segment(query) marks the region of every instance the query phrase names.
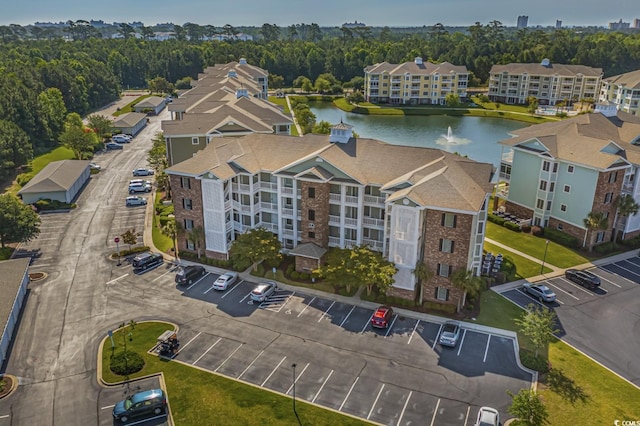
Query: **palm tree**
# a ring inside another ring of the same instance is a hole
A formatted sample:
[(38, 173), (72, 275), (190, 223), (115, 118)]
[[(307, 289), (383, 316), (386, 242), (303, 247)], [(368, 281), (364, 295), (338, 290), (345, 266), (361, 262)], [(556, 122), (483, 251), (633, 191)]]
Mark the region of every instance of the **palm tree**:
[(458, 307), (458, 311), (460, 311), (465, 302), (467, 294), (474, 299), (481, 293), (485, 286), (485, 282), (483, 278), (475, 275), (471, 270), (460, 269), (452, 274), (451, 279), (452, 284), (457, 288), (463, 291), (463, 296), (459, 300)]
[(176, 260), (178, 260), (178, 254), (177, 239), (179, 231), (179, 226), (175, 218), (171, 218), (162, 226), (161, 230), (162, 234), (172, 239), (173, 247), (174, 252)]
[(200, 259), (200, 250), (202, 241), (204, 240), (205, 234), (204, 230), (202, 226), (197, 226), (193, 228), (189, 234), (189, 239), (194, 242), (195, 246), (196, 246), (198, 259)]
[(617, 242), (617, 235), (618, 237), (617, 226), (618, 216), (626, 217), (634, 215), (638, 213), (640, 209), (640, 206), (631, 195), (627, 194), (619, 196), (616, 200), (615, 204), (616, 210), (616, 216), (614, 220), (614, 244), (618, 243)]
[(434, 274), (423, 261), (416, 264), (415, 268), (412, 272), (417, 279), (419, 287), (419, 300), (418, 300), (420, 307), (423, 303), (424, 291), (423, 287), (433, 276)]
[(586, 245), (587, 237), (591, 231), (591, 237), (589, 240), (589, 245), (588, 250), (592, 252), (593, 244), (593, 231), (602, 230), (606, 230), (608, 227), (608, 219), (603, 216), (605, 215), (601, 212), (594, 212), (592, 211), (588, 213), (587, 217), (583, 219), (584, 224), (586, 228), (585, 236), (583, 242), (583, 247), (587, 246)]

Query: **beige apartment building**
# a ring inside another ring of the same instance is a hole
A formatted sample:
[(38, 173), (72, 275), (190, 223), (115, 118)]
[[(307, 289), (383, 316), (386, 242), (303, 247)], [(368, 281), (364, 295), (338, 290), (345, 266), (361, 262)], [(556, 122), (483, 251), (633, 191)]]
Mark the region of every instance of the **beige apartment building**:
[(599, 102), (606, 102), (615, 106), (617, 110), (623, 111), (633, 115), (638, 115), (640, 110), (640, 69), (627, 73), (609, 77), (603, 79), (599, 97)]

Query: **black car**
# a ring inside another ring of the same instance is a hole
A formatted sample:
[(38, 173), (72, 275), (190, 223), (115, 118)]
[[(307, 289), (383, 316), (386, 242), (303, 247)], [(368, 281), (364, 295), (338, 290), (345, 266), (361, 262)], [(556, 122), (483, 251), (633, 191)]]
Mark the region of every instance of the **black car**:
[(175, 282), (178, 284), (191, 284), (198, 279), (202, 277), (207, 273), (204, 267), (199, 265), (191, 265), (180, 269), (175, 277)]
[(164, 260), (162, 255), (157, 253), (153, 253), (145, 252), (133, 258), (132, 264), (135, 273), (140, 273), (145, 272), (158, 266), (162, 264)]
[(574, 282), (582, 286), (590, 289), (594, 289), (600, 286), (601, 282), (600, 278), (594, 274), (590, 272), (582, 270), (572, 269), (568, 269), (565, 273), (565, 277), (569, 280)]

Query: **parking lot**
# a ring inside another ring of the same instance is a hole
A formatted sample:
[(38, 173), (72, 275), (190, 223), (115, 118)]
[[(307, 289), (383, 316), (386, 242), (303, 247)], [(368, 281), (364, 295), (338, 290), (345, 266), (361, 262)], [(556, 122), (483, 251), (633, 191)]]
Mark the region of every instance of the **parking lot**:
[[(133, 381), (127, 383), (102, 389), (98, 398), (99, 412), (99, 416), (98, 425), (117, 425), (121, 423), (115, 421), (112, 412), (116, 403), (125, 399), (131, 395), (145, 390), (161, 388), (159, 377), (152, 377)], [(165, 413), (153, 418), (141, 421), (131, 421), (127, 423), (128, 425), (153, 426), (164, 426), (169, 425), (168, 417)]]
[(587, 269), (601, 279), (601, 286), (593, 290), (587, 289), (561, 276), (536, 282), (550, 288), (558, 296), (555, 303), (541, 303), (523, 292), (522, 288), (507, 290), (501, 294), (522, 307), (532, 303), (553, 308), (558, 317), (559, 337), (617, 373), (640, 386), (640, 367), (636, 359), (640, 349), (640, 341), (637, 337), (640, 329), (640, 257), (632, 256), (626, 259)]
[(174, 274), (168, 267), (161, 267), (134, 279), (131, 285), (143, 287), (148, 284), (171, 290), (190, 300), (212, 305), (210, 317), (179, 325), (180, 349), (175, 360), (288, 395), (295, 393), (298, 398), (382, 424), (404, 425), (423, 424), (471, 425), (479, 407), (486, 404), (496, 407), (505, 415), (510, 399), (505, 390), (517, 391), (530, 386), (532, 376), (517, 366), (513, 339), (464, 327), (456, 348), (443, 348), (436, 342), (442, 324), (394, 314), (388, 329), (373, 329), (370, 324), (374, 310), (281, 288), (263, 303), (253, 303), (249, 296), (256, 283), (239, 280), (225, 291), (218, 291), (210, 287), (218, 275), (213, 272), (187, 287), (173, 284)]

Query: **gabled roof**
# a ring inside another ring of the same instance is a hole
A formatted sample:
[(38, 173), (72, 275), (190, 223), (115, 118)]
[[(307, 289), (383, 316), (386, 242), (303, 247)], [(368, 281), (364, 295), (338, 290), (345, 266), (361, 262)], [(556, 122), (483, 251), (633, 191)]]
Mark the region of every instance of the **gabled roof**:
[(385, 72), (392, 75), (395, 75), (408, 73), (417, 75), (420, 74), (448, 74), (453, 72), (460, 73), (468, 73), (466, 66), (460, 66), (454, 65), (448, 62), (444, 62), (439, 64), (435, 64), (427, 61), (418, 64), (414, 61), (397, 64), (393, 64), (386, 62), (378, 63), (364, 68), (367, 73), (377, 74)]
[(640, 70), (636, 70), (631, 72), (605, 78), (602, 80), (609, 83), (614, 84), (618, 86), (623, 86), (627, 89), (640, 89)]
[(556, 64), (550, 63), (547, 67), (539, 63), (508, 63), (510, 64), (498, 65), (493, 65), (490, 71), (490, 74), (496, 74), (504, 72), (507, 72), (511, 74), (524, 74), (550, 76), (554, 75), (565, 76), (575, 76), (579, 74), (589, 77), (597, 77), (602, 75), (602, 68), (594, 68), (583, 65), (576, 65)]
[(86, 160), (63, 160), (50, 163), (46, 166), (18, 192), (18, 194), (56, 192), (69, 190), (82, 174), (89, 166), (90, 161)]
[[(402, 180), (407, 182), (408, 188), (401, 190), (421, 205), (466, 211), (476, 211), (481, 207), (487, 193), (491, 191), (492, 164), (480, 163), (437, 149), (395, 145), (372, 139), (352, 139), (347, 143), (329, 143), (329, 135), (307, 135), (300, 137), (272, 134), (253, 134), (235, 138), (213, 138), (207, 147), (192, 157), (167, 169), (168, 174), (187, 175), (211, 173), (219, 179), (227, 180), (237, 173), (227, 162), (232, 158), (234, 164), (253, 174), (261, 172), (282, 173), (298, 164), (316, 158), (338, 169), (354, 180), (364, 185), (384, 186), (391, 182)], [(331, 173), (319, 164), (305, 169), (303, 173), (327, 180), (332, 178)]]
[[(24, 277), (28, 270), (31, 258), (19, 258), (0, 261), (0, 277), (3, 277), (0, 281), (0, 291), (3, 295), (0, 299), (0, 339), (4, 338), (3, 334), (9, 321), (16, 298)], [(14, 314), (17, 315), (16, 311)]]
[(161, 97), (155, 96), (151, 96), (147, 98), (146, 98), (139, 102), (134, 106), (137, 108), (155, 108), (165, 102), (165, 99)]
[[(640, 118), (623, 112), (618, 112), (616, 116), (608, 117), (598, 112), (581, 115), (556, 122), (551, 122), (534, 125), (510, 132), (516, 136), (499, 142), (504, 145), (531, 150), (535, 143), (541, 148), (539, 152), (547, 152), (554, 158), (599, 169), (604, 169), (621, 166), (620, 159), (636, 164), (640, 164), (640, 147), (630, 143), (640, 135)], [(611, 148), (619, 147), (622, 152)]]
[(305, 257), (315, 259), (320, 259), (327, 251), (327, 249), (320, 247), (314, 243), (311, 242), (307, 243), (299, 244), (289, 252), (290, 255), (297, 256)]
[(133, 127), (143, 120), (146, 120), (147, 115), (143, 113), (129, 112), (131, 113), (126, 113), (118, 117), (113, 123), (113, 127), (118, 128), (124, 128)]

